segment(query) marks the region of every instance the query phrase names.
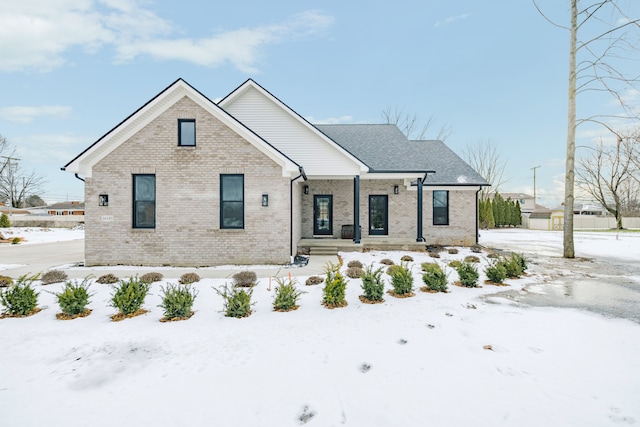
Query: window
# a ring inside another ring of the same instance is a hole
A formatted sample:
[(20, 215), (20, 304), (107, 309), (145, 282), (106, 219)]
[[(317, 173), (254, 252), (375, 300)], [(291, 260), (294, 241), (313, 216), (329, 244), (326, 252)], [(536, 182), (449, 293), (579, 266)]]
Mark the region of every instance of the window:
[(240, 229), (244, 228), (244, 175), (240, 174), (224, 174), (220, 176), (220, 228), (227, 229)]
[(155, 228), (155, 206), (156, 198), (155, 189), (156, 179), (155, 175), (148, 174), (133, 175), (133, 228)]
[(433, 193), (433, 225), (449, 225), (449, 220), (448, 213), (449, 215), (448, 191), (439, 190), (435, 190)]
[(178, 146), (196, 146), (196, 126), (195, 119), (178, 119)]

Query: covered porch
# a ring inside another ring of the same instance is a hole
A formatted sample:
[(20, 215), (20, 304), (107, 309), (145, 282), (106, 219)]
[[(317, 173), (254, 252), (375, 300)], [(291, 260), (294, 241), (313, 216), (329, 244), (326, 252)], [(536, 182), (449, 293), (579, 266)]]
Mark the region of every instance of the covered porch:
[(414, 239), (410, 238), (376, 237), (362, 237), (359, 243), (355, 243), (352, 239), (328, 238), (302, 238), (297, 245), (297, 253), (309, 255), (337, 255), (338, 252), (354, 252), (383, 251), (391, 251), (396, 250), (425, 252), (427, 249), (425, 242), (418, 242)]

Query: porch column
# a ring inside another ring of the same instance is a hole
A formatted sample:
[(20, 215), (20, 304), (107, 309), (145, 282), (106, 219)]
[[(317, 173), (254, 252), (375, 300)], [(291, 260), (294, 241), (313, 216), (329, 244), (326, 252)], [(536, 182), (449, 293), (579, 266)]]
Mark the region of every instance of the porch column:
[(360, 176), (358, 175), (354, 177), (354, 221), (353, 239), (354, 243), (359, 244), (361, 239), (360, 232), (359, 214), (360, 194)]
[(417, 237), (416, 242), (425, 242), (423, 235), (423, 179), (418, 177), (417, 182)]

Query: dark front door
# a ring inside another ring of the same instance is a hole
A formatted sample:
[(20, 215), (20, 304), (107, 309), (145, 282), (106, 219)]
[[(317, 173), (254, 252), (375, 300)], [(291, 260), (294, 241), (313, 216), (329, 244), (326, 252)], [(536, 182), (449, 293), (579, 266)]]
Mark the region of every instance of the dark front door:
[(314, 216), (313, 235), (333, 235), (332, 218), (332, 195), (314, 195)]
[(388, 235), (388, 195), (369, 195), (369, 235)]

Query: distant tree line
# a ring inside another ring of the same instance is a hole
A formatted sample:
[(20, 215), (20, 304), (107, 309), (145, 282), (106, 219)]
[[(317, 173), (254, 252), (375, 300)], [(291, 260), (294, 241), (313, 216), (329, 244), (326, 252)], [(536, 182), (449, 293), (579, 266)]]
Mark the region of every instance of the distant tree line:
[(522, 215), (519, 201), (514, 201), (509, 198), (505, 200), (498, 192), (492, 199), (479, 200), (479, 224), (481, 228), (485, 229), (503, 227), (513, 227), (522, 225)]

